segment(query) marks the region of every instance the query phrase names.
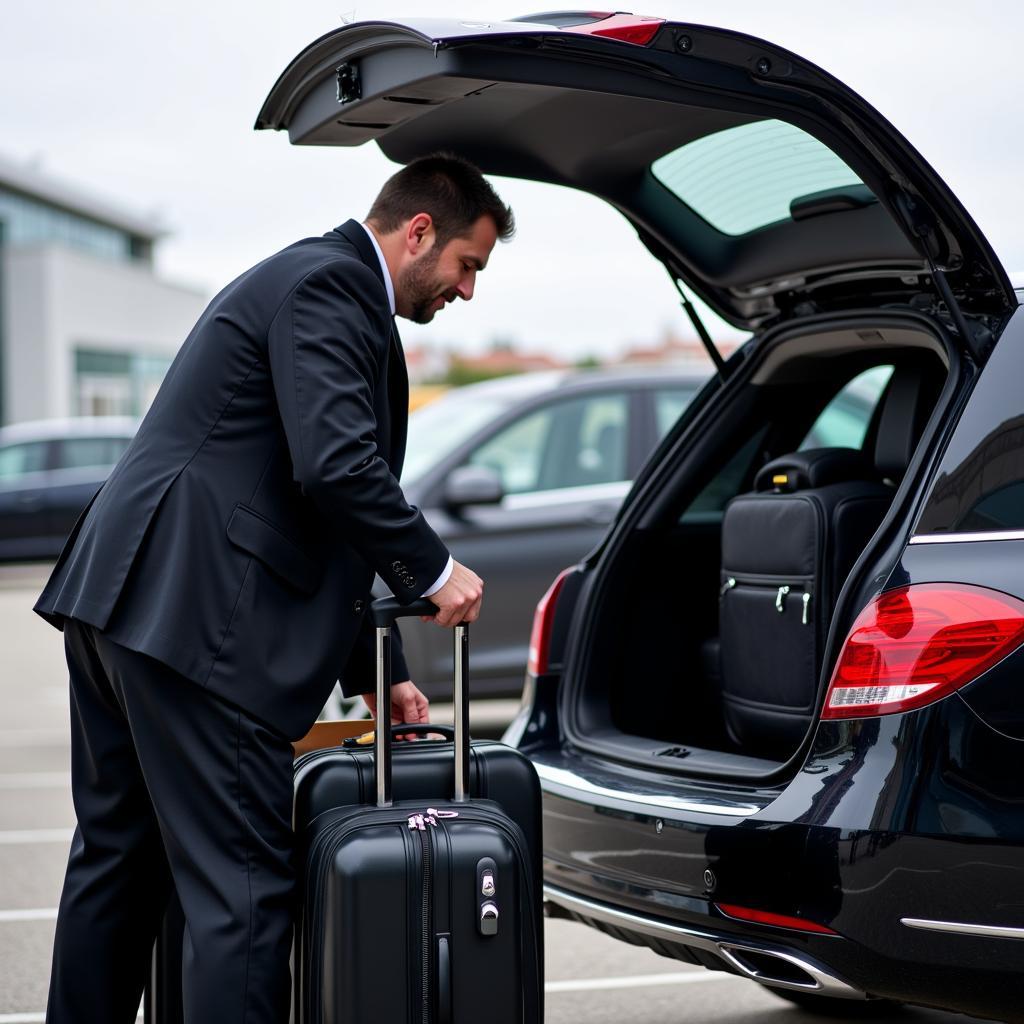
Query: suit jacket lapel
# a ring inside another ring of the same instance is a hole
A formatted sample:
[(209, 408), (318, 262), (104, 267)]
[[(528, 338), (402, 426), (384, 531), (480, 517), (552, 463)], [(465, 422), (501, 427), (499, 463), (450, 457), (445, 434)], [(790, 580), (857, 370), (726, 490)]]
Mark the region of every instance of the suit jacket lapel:
[[(397, 329), (392, 316), (387, 366), (387, 423), (378, 423), (379, 438), (385, 442), (381, 445), (393, 475), (399, 477), (403, 466), (407, 435), (407, 422), (409, 395), (408, 379), (403, 349)], [(353, 218), (333, 230), (355, 247), (362, 261), (376, 273), (383, 287), (384, 280), (379, 258), (362, 224)]]
[(391, 340), (388, 367), (388, 395), (392, 426), (389, 465), (394, 476), (400, 478), (406, 447), (409, 398), (409, 386), (406, 366), (400, 337), (396, 326), (392, 320)]

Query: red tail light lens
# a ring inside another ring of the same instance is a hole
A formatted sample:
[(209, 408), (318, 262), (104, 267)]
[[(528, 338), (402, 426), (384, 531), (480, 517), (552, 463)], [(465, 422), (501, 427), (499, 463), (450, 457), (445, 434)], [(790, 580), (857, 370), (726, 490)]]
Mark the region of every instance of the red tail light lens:
[(979, 676), (1024, 642), (1024, 601), (986, 588), (962, 584), (934, 583), (897, 588), (879, 595), (860, 613), (849, 634), (830, 683), (822, 719), (871, 717), (916, 709), (939, 700)]
[(664, 23), (664, 19), (637, 16), (626, 14), (615, 14), (596, 22), (568, 27), (563, 30), (584, 34), (604, 37), (639, 45), (648, 45)]
[(544, 674), (548, 671), (550, 643), (556, 605), (559, 593), (566, 578), (575, 568), (568, 568), (559, 574), (536, 606), (529, 645), (528, 672), (534, 675)]
[(777, 914), (729, 904), (715, 904), (718, 910), (726, 916), (741, 920), (819, 934), (838, 935), (835, 931), (825, 926), (803, 918)]

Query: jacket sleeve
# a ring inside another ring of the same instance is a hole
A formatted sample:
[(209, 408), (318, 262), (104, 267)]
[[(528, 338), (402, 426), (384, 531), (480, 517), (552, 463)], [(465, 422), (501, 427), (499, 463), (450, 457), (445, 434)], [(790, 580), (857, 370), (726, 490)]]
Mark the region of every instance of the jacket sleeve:
[[(340, 680), (342, 692), (347, 697), (374, 692), (376, 687), (376, 657), (375, 632), (369, 615), (364, 615), (361, 627)], [(410, 680), (409, 670), (404, 656), (400, 632), (396, 624), (392, 627), (391, 640), (391, 677), (388, 683), (393, 684)]]
[(374, 406), (375, 389), (388, 386), (383, 374), (390, 342), (391, 321), (385, 305), (374, 299), (383, 287), (372, 271), (356, 260), (336, 260), (309, 273), (293, 290), (277, 312), (268, 332), (269, 361), (276, 397), (297, 482), (404, 604), (416, 599), (445, 568), (449, 552), (417, 508), (408, 504), (399, 484), (378, 450)]

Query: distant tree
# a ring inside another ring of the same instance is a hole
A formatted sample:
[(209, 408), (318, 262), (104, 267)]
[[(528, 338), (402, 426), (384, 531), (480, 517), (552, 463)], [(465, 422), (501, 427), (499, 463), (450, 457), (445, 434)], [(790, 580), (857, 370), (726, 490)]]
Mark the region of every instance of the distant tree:
[(441, 382), (452, 387), (457, 387), (482, 381), (516, 374), (522, 372), (517, 369), (500, 369), (486, 368), (468, 365), (458, 360), (453, 359), (447, 372)]
[(574, 366), (579, 369), (591, 369), (598, 368), (602, 365), (600, 359), (594, 355), (590, 354), (579, 359), (574, 364)]

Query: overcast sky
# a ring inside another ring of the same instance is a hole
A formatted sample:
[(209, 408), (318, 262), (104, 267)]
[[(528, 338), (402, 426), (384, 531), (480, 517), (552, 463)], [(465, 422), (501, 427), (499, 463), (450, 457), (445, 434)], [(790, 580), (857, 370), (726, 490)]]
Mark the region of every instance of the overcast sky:
[[(159, 248), (160, 273), (212, 293), (246, 267), (301, 236), (321, 233), (351, 216), (363, 217), (380, 183), (396, 168), (375, 149), (290, 147), (285, 134), (251, 130), (260, 105), (282, 69), (310, 41), (346, 20), (438, 16), (498, 19), (571, 3), (470, 0), (431, 3), (232, 0), (108, 0), (19, 3), (3, 2), (4, 43), (0, 74), (0, 151), (139, 211), (156, 211), (172, 232)], [(886, 2), (647, 0), (636, 12), (742, 30), (787, 47), (828, 69), (879, 108), (927, 158), (957, 193), (1009, 270), (1024, 270), (1020, 56), (1024, 10), (1018, 3)], [(407, 345), (421, 339), (479, 349), (498, 337), (569, 356), (613, 353), (629, 341), (650, 341), (670, 326), (685, 327), (671, 284), (618, 215), (591, 198), (528, 183), (494, 179), (501, 193), (515, 208), (520, 231), (512, 244), (498, 247), (471, 303), (449, 307), (428, 327), (402, 326)]]

